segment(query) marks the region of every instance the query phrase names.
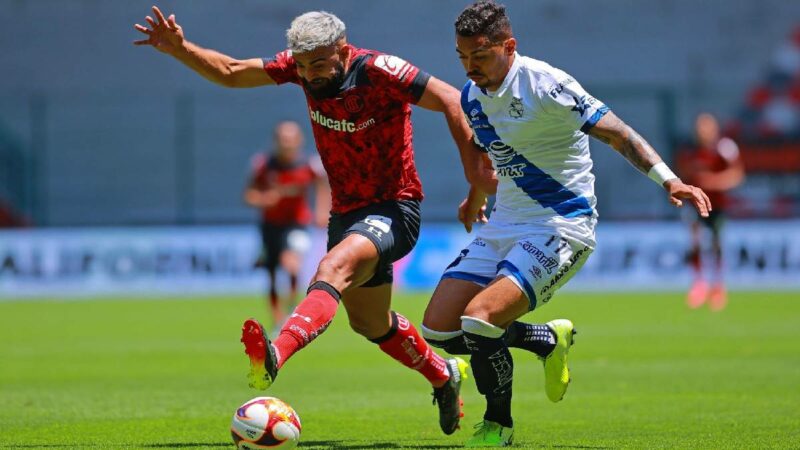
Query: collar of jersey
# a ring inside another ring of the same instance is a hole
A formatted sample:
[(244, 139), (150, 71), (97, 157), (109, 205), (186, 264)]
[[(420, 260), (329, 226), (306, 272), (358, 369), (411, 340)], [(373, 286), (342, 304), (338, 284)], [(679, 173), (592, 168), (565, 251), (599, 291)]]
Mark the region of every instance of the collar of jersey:
[(499, 88), (495, 92), (491, 92), (487, 90), (482, 90), (484, 94), (488, 97), (493, 98), (498, 98), (503, 97), (504, 94), (508, 89), (511, 83), (519, 69), (520, 65), (520, 55), (515, 51), (514, 57), (514, 61), (503, 81)]

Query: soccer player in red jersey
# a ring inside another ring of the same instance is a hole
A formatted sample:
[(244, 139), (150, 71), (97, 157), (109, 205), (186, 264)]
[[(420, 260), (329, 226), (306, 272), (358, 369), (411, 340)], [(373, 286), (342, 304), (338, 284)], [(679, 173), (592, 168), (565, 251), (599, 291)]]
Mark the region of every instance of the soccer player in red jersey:
[(147, 36), (136, 45), (149, 45), (172, 56), (211, 81), (229, 87), (251, 87), (289, 83), (300, 85), (304, 91), (317, 148), (329, 177), (332, 194), (332, 209), (328, 229), (328, 252), (321, 261), (307, 293), (272, 343), (268, 340), (261, 325), (254, 318), (244, 322), (242, 340), (250, 360), (250, 385), (261, 390), (270, 386), (286, 361), (325, 330), (335, 315), (339, 301), (345, 306), (352, 329), (378, 345), (380, 349), (406, 366), (421, 373), (434, 386), (434, 400), (439, 406), (440, 427), (448, 435), (457, 429), (460, 415), (459, 392), (467, 364), (456, 358), (445, 360), (434, 352), (407, 319), (391, 310), (392, 263), (407, 254), (415, 244), (419, 233), (422, 190), (413, 159), (411, 116), (411, 104), (443, 113), (459, 150), (468, 181), (491, 191), (496, 179), (472, 140), (472, 133), (461, 111), (459, 91), (400, 58), (356, 47), (347, 42), (344, 23), (331, 13), (310, 12), (295, 18), (287, 32), (288, 49), (269, 59), (236, 59), (187, 41), (173, 14), (167, 18), (154, 6), (154, 18), (146, 17), (149, 27), (136, 24), (135, 28)]
[[(302, 130), (295, 121), (283, 121), (276, 126), (274, 132), (274, 147), (270, 153), (259, 153), (254, 157), (252, 174), (243, 195), (244, 201), (249, 205), (261, 211), (260, 233), (262, 237), (263, 251), (257, 265), (266, 269), (269, 277), (269, 302), (275, 330), (279, 329), (288, 314), (296, 305), (298, 275), (302, 265), (302, 257), (309, 249), (311, 241), (306, 228), (312, 221), (312, 212), (307, 201), (308, 189), (313, 186), (315, 195), (314, 225), (326, 226), (330, 207), (330, 194), (325, 172), (318, 157), (306, 159), (301, 151), (304, 140)], [(280, 266), (290, 277), (289, 295), (281, 302), (276, 281), (276, 270)]]
[[(721, 243), (721, 234), (724, 218), (724, 211), (729, 201), (727, 192), (741, 184), (744, 179), (744, 166), (739, 155), (739, 149), (734, 141), (720, 135), (719, 125), (715, 117), (708, 113), (701, 113), (695, 121), (696, 148), (679, 153), (678, 160), (681, 176), (689, 183), (696, 185), (706, 192), (714, 207), (707, 218), (692, 213), (691, 233), (692, 241), (689, 258), (694, 275), (694, 280), (687, 296), (687, 305), (692, 308), (698, 308), (708, 301), (712, 310), (721, 310), (727, 305), (727, 296), (722, 277), (723, 261)], [(702, 259), (704, 235), (700, 226), (707, 228), (710, 233), (710, 246), (713, 257), (710, 284), (702, 274)]]

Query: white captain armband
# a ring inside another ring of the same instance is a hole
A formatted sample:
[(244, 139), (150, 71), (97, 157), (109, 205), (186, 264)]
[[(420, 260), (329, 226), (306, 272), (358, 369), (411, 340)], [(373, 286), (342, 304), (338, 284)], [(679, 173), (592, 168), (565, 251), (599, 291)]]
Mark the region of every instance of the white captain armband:
[(667, 164), (663, 162), (659, 162), (652, 167), (648, 172), (647, 176), (659, 185), (663, 187), (663, 183), (669, 180), (676, 179), (678, 178), (667, 165)]

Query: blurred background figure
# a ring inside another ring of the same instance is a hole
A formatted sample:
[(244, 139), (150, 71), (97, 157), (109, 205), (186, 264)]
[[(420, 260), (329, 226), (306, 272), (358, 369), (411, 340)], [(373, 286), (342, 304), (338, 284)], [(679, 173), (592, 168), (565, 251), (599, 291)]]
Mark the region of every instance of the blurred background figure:
[[(740, 185), (744, 179), (744, 166), (741, 160), (737, 143), (726, 137), (721, 137), (718, 120), (711, 113), (701, 113), (695, 120), (695, 134), (696, 144), (693, 149), (681, 152), (678, 156), (680, 175), (685, 182), (696, 185), (704, 190), (711, 200), (713, 209), (707, 218), (700, 217), (695, 211), (685, 211), (691, 222), (691, 245), (688, 256), (693, 273), (693, 281), (687, 296), (687, 304), (692, 308), (698, 308), (708, 300), (712, 309), (717, 310), (724, 308), (727, 302), (727, 297), (722, 274), (723, 266), (721, 235), (726, 205), (728, 201), (726, 193)], [(704, 264), (704, 255), (711, 255), (711, 264)], [(703, 274), (704, 266), (708, 268), (709, 273)]]
[[(254, 155), (252, 174), (243, 195), (244, 200), (248, 205), (261, 211), (260, 229), (263, 249), (255, 266), (265, 268), (268, 275), (268, 298), (273, 321), (273, 328), (278, 329), (296, 303), (298, 280), (303, 263), (303, 258), (311, 248), (311, 237), (305, 228), (310, 224), (319, 227), (326, 227), (330, 206), (330, 193), (324, 169), (318, 157), (307, 158), (303, 153), (304, 136), (297, 122), (285, 121), (278, 124), (274, 130), (272, 151)], [(287, 293), (281, 293), (276, 274), (279, 267), (289, 276), (289, 288)], [(313, 214), (308, 199), (311, 190), (314, 196), (314, 209)]]

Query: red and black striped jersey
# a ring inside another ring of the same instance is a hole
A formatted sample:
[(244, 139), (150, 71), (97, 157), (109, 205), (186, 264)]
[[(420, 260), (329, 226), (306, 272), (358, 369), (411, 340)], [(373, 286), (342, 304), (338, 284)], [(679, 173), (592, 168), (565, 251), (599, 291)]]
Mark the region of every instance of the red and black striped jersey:
[[(400, 58), (371, 50), (352, 47), (351, 61), (338, 94), (333, 98), (316, 99), (306, 91), (308, 109), (317, 148), (328, 176), (332, 193), (332, 212), (344, 213), (370, 204), (388, 200), (423, 199), (423, 193), (413, 156), (411, 110), (410, 105), (419, 101), (430, 78), (428, 74)], [(291, 51), (287, 50), (264, 62), (264, 69), (277, 84), (290, 82), (302, 86)]]

